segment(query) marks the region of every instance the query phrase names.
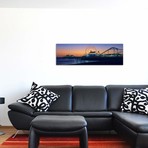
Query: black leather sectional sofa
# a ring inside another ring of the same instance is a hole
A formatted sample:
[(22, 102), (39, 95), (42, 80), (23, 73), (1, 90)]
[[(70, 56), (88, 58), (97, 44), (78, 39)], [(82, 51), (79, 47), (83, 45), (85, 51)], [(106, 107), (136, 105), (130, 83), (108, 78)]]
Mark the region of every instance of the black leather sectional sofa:
[(60, 98), (54, 102), (51, 106), (48, 111), (44, 112), (36, 112), (30, 107), (21, 103), (16, 102), (9, 105), (9, 110), (8, 114), (11, 122), (14, 127), (19, 130), (29, 130), (31, 121), (38, 115), (81, 115), (85, 117), (87, 124), (88, 133), (95, 133), (102, 131), (107, 131), (114, 130), (120, 135), (124, 137), (130, 143), (133, 148), (148, 148), (148, 115), (140, 114), (136, 113), (124, 112), (121, 111), (121, 105), (123, 97), (124, 88), (144, 88), (148, 87), (148, 85), (118, 85), (96, 86), (82, 86), (60, 85), (52, 86), (50, 85), (44, 86), (44, 87), (56, 93), (60, 94)]

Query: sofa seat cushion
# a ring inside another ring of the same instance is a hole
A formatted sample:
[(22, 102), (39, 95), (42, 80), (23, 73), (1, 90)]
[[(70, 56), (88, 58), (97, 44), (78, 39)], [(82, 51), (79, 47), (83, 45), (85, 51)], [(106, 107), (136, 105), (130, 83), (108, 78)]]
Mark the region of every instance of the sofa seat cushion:
[(102, 111), (98, 112), (73, 112), (74, 115), (80, 115), (86, 117), (112, 117), (112, 112), (108, 111)]
[(128, 127), (137, 132), (142, 133), (147, 133), (148, 131), (148, 116), (146, 115), (138, 114), (134, 113), (130, 113), (122, 112), (114, 111), (113, 113), (113, 117), (118, 120), (124, 124)]
[(72, 115), (72, 112), (65, 112), (67, 111), (63, 112), (55, 111), (51, 112), (49, 111), (47, 112), (34, 112), (34, 116), (45, 115)]
[(80, 115), (86, 117), (112, 117), (112, 112), (108, 111), (93, 112), (65, 112), (67, 111), (63, 112), (56, 111), (52, 112), (48, 111), (49, 112), (34, 112), (34, 116), (43, 115)]
[(49, 112), (34, 112), (34, 116), (43, 115), (78, 115), (86, 117), (112, 117), (112, 112), (108, 111), (93, 112), (65, 112), (67, 111), (63, 112), (56, 111), (55, 113), (55, 111), (53, 112), (47, 111)]

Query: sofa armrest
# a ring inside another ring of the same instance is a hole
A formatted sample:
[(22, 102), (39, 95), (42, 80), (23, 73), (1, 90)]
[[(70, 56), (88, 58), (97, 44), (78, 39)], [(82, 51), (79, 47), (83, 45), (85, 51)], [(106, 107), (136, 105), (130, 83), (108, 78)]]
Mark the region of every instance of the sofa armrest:
[(8, 108), (14, 111), (20, 112), (25, 114), (33, 116), (34, 112), (34, 109), (29, 106), (28, 105), (17, 102), (13, 103), (9, 105), (8, 104)]

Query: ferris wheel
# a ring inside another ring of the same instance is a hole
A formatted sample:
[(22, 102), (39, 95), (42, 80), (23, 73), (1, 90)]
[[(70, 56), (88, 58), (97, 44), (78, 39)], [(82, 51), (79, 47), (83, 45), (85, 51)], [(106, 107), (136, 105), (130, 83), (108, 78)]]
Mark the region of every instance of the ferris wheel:
[(89, 47), (85, 49), (85, 55), (92, 54), (96, 54), (100, 52), (98, 51), (97, 51), (96, 47)]

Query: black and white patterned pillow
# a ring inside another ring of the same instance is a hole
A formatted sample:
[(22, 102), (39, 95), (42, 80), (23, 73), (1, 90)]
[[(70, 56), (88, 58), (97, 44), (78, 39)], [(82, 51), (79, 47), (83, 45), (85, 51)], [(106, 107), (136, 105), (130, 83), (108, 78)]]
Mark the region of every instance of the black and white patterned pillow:
[(126, 112), (132, 112), (137, 113), (148, 114), (148, 88), (138, 89), (124, 88), (123, 101), (121, 105), (121, 111)]
[(35, 109), (35, 111), (42, 112), (44, 112), (48, 110), (52, 102), (56, 101), (56, 100), (61, 96), (47, 89), (42, 86), (38, 86), (37, 84), (33, 82), (31, 88), (30, 93), (26, 96), (16, 101), (22, 103), (27, 104), (31, 107)]

